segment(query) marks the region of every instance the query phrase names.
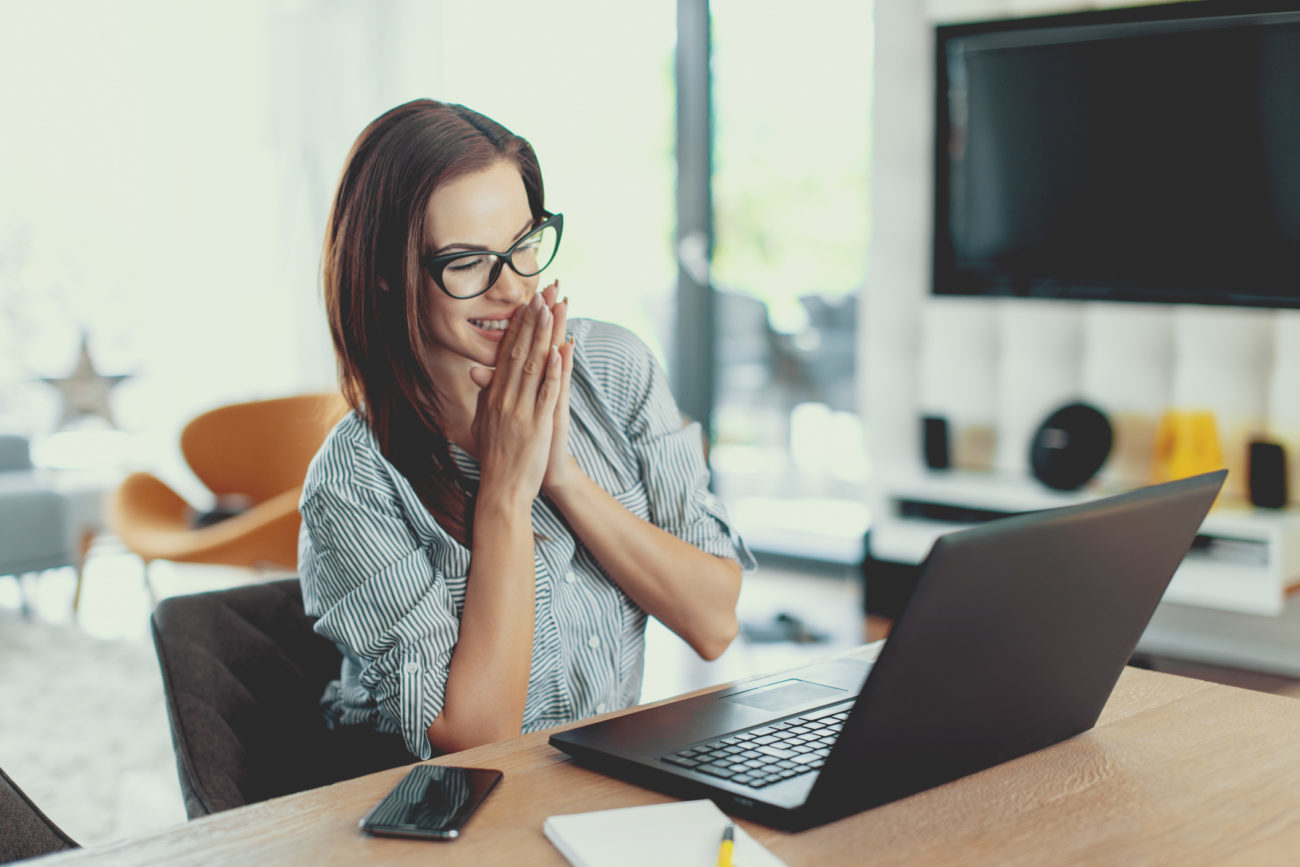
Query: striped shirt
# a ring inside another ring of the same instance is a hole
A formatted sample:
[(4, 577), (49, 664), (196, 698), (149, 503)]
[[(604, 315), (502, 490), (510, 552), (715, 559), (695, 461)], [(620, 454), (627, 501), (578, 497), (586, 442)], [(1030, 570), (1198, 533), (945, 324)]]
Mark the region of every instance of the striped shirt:
[[(424, 508), (409, 482), (383, 457), (369, 427), (353, 412), (336, 425), (308, 470), (300, 507), (303, 519), (299, 563), (307, 612), (318, 617), (315, 631), (335, 642), (344, 655), (340, 680), (330, 684), (321, 702), (332, 725), (364, 725), (401, 734), (413, 755), (425, 760), (433, 754), (425, 732), (443, 706), (450, 661), (456, 644), (470, 563), (470, 551), (452, 538)], [(569, 449), (585, 473), (631, 512), (711, 554), (739, 560), (746, 570), (754, 568), (753, 557), (730, 525), (723, 505), (709, 490), (699, 424), (684, 425), (661, 368), (643, 342), (622, 327), (578, 318), (567, 325), (576, 342), (570, 397)], [(531, 507), (535, 535), (535, 628), (522, 731), (533, 731), (638, 703), (643, 673), (645, 613), (619, 588), (545, 500), (538, 497)], [(453, 444), (452, 457), (469, 478), (478, 479), (477, 461)]]

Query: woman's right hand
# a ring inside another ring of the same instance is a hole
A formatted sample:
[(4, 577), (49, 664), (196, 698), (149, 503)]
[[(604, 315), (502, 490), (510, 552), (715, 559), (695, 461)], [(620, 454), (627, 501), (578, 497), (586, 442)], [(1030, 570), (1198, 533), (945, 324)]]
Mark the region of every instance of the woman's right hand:
[(490, 381), (479, 392), (477, 410), (471, 429), (478, 452), (481, 469), (479, 497), (493, 493), (504, 496), (516, 506), (530, 504), (537, 495), (547, 466), (553, 432), (555, 409), (561, 386), (562, 370), (559, 353), (552, 344), (553, 315), (539, 292), (529, 303), (517, 310), (498, 349), (497, 364)]

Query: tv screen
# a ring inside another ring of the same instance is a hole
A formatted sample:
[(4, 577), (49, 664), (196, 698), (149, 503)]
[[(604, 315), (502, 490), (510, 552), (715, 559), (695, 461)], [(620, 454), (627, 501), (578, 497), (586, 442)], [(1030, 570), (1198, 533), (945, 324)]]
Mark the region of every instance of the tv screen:
[(1191, 2), (1145, 8), (939, 27), (933, 290), (936, 294), (1005, 296), (1300, 307), (1300, 5)]

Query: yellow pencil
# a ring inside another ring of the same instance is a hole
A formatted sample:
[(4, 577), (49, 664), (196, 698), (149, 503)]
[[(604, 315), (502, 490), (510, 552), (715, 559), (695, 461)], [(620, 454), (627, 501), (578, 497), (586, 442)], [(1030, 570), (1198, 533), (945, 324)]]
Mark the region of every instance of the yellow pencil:
[(732, 867), (733, 862), (732, 858), (734, 843), (734, 822), (729, 820), (724, 830), (718, 853), (717, 863), (717, 867)]

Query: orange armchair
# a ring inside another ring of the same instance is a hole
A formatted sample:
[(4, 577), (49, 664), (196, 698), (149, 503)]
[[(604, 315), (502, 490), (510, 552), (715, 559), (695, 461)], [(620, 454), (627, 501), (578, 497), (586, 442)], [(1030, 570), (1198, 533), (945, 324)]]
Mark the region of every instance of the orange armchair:
[(194, 526), (192, 507), (165, 483), (149, 473), (134, 472), (117, 488), (110, 500), (110, 524), (125, 546), (149, 565), (153, 560), (296, 569), (297, 541), (300, 524), (298, 501), (308, 465), (330, 430), (348, 409), (340, 395), (334, 393), (304, 395), (226, 405), (201, 414), (187, 424), (179, 437), (183, 456), (199, 480), (219, 498), (237, 497), (249, 504), (246, 510), (207, 526)]

